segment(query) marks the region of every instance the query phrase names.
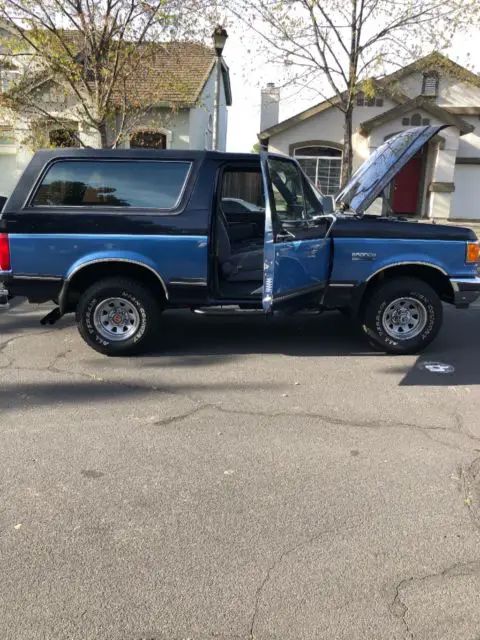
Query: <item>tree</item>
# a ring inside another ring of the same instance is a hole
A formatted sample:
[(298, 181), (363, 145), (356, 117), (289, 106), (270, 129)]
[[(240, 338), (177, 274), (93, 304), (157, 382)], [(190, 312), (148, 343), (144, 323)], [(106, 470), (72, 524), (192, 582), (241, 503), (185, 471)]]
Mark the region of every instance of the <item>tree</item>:
[(445, 49), (451, 42), (453, 35), (461, 29), (467, 29), (478, 23), (479, 7), (478, 0), (232, 0), (228, 8), (236, 18), (247, 23), (263, 44), (270, 62), (282, 62), (285, 68), (285, 82), (312, 89), (342, 112), (344, 119), (344, 147), (341, 184), (352, 175), (353, 153), (352, 149), (353, 113), (357, 94), (362, 90), (368, 98), (375, 94), (377, 86), (371, 77), (393, 67), (414, 61), (424, 54)]
[[(177, 68), (177, 58), (182, 55), (178, 40), (202, 39), (202, 27), (208, 24), (208, 13), (204, 10), (202, 21), (198, 20), (197, 11), (204, 0), (0, 0), (0, 25), (3, 35), (1, 39), (3, 58), (2, 70), (15, 69), (16, 81), (2, 96), (1, 106), (11, 114), (25, 118), (30, 122), (30, 136), (44, 137), (46, 129), (53, 124), (67, 129), (58, 139), (75, 139), (81, 146), (86, 144), (74, 128), (68, 128), (70, 118), (98, 138), (102, 147), (115, 147), (158, 102), (158, 94), (176, 95), (175, 104), (181, 103), (184, 87)], [(49, 96), (46, 103), (44, 97), (47, 88)]]

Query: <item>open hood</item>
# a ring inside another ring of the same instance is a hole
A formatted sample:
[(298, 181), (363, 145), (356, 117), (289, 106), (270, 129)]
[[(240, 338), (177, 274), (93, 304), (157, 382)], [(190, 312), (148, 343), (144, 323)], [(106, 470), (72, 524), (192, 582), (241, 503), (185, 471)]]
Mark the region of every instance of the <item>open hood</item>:
[(336, 197), (336, 205), (351, 209), (357, 213), (363, 213), (382, 192), (393, 178), (426, 143), (448, 125), (436, 125), (411, 128), (390, 138), (379, 147), (361, 166), (354, 174), (350, 180)]

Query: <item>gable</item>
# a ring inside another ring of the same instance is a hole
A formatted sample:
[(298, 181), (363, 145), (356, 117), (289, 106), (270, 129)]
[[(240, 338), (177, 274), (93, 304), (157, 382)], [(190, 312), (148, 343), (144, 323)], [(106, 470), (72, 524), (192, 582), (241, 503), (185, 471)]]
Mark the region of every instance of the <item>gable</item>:
[(480, 86), (475, 86), (469, 83), (462, 82), (459, 78), (444, 76), (440, 78), (439, 96), (437, 103), (442, 106), (463, 107), (475, 107), (480, 108)]
[[(480, 86), (476, 86), (472, 83), (464, 81), (457, 77), (443, 74), (440, 71), (439, 76), (438, 95), (436, 102), (439, 106), (452, 107), (480, 107)], [(392, 87), (393, 91), (397, 90), (402, 92), (410, 98), (414, 98), (422, 94), (423, 80), (423, 72), (414, 72), (398, 81), (398, 87)]]

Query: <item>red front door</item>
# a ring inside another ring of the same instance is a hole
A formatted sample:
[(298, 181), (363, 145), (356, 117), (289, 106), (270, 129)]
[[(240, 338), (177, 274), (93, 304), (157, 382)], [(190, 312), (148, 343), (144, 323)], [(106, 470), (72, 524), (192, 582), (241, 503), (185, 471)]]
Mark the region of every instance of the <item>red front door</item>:
[(396, 214), (413, 215), (417, 214), (418, 199), (420, 187), (423, 159), (421, 155), (415, 155), (397, 175), (393, 183), (393, 187), (392, 208)]

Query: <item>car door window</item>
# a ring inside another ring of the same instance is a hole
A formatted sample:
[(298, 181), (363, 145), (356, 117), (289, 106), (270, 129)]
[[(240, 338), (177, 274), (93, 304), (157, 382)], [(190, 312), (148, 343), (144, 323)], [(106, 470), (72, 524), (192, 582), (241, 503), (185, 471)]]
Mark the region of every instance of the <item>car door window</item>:
[(233, 216), (252, 213), (260, 213), (264, 211), (264, 198), (262, 186), (262, 178), (260, 169), (239, 168), (229, 167), (223, 172), (221, 190), (221, 198), (222, 208), (225, 214)]
[(307, 218), (307, 211), (304, 192), (302, 175), (297, 165), (289, 160), (270, 157), (268, 161), (270, 177), (273, 194), (273, 205), (274, 209), (273, 213), (277, 220), (283, 224), (295, 224)]

